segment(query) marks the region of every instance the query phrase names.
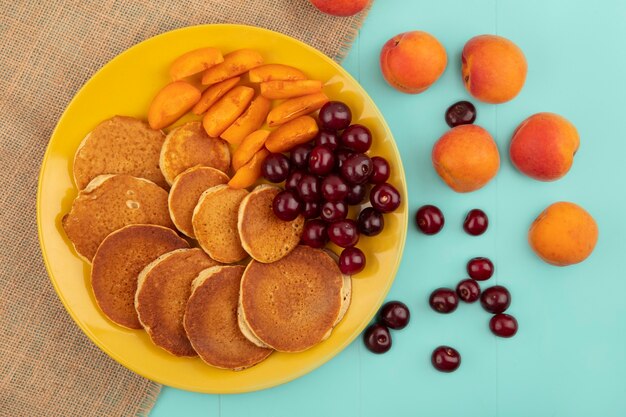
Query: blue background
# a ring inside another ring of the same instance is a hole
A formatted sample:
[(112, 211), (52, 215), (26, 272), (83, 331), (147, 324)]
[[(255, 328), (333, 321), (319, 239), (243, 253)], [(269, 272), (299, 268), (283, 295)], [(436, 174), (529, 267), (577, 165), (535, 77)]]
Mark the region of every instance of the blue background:
[[(358, 339), (328, 364), (291, 383), (268, 390), (242, 395), (205, 395), (164, 388), (150, 416), (323, 416), (530, 416), (626, 416), (626, 279), (622, 262), (626, 254), (625, 192), (626, 126), (626, 1), (614, 0), (576, 2), (561, 0), (444, 0), (430, 1), (376, 0), (343, 66), (361, 83), (381, 109), (395, 136), (406, 170), (411, 214), (422, 204), (435, 204), (443, 210), (447, 224), (441, 234), (430, 237), (419, 234), (411, 222), (402, 264), (388, 298), (405, 301), (412, 311), (412, 322), (405, 330), (393, 333), (393, 348), (386, 355), (372, 355)], [(511, 39), (523, 49), (530, 65), (526, 84), (518, 98), (499, 106), (477, 103), (479, 124), (490, 131), (499, 145), (503, 164), (497, 178), (486, 187), (472, 194), (457, 194), (446, 187), (433, 171), (429, 156), (434, 141), (448, 129), (442, 117), (447, 106), (460, 99), (472, 99), (461, 84), (460, 55), (464, 43), (474, 35), (493, 32)], [(581, 146), (569, 175), (554, 183), (541, 183), (520, 175), (508, 160), (508, 143), (515, 126), (528, 116), (539, 111), (557, 112), (572, 121), (580, 132)], [(594, 254), (583, 264), (562, 268), (545, 265), (530, 250), (525, 237), (531, 221), (548, 205), (562, 199), (580, 204), (597, 219), (601, 235)], [(465, 276), (465, 262), (473, 256), (489, 256), (496, 264), (496, 275), (486, 285), (503, 284), (511, 290), (513, 300), (509, 312), (517, 317), (521, 328), (513, 339), (497, 339), (488, 330), (489, 315), (477, 304), (461, 306), (451, 315), (436, 314), (428, 307), (427, 298), (433, 288), (454, 285)], [(448, 67), (438, 83), (420, 95), (406, 95), (389, 88), (380, 74), (378, 58), (381, 47), (393, 35), (408, 30), (424, 30), (438, 37), (448, 52)], [(430, 364), (430, 352), (441, 343), (456, 347), (462, 355), (462, 366), (453, 374), (437, 373)], [(461, 224), (466, 212), (474, 206), (486, 210), (492, 222), (487, 233), (477, 238), (464, 234)]]

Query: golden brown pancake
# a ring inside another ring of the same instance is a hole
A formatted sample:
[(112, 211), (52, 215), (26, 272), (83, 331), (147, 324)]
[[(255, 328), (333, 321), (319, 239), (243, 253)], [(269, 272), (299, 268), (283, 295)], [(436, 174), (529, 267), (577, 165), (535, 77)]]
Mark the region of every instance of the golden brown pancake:
[(172, 184), (175, 179), (175, 177), (187, 169), (199, 165), (213, 167), (223, 172), (227, 172), (230, 166), (230, 151), (227, 142), (221, 139), (208, 137), (200, 121), (187, 123), (173, 130), (167, 135), (160, 154), (160, 167), (163, 175), (168, 184)]
[[(341, 322), (348, 310), (351, 303), (351, 277), (347, 275), (343, 275), (343, 284), (341, 292), (342, 296), (342, 303), (339, 314), (332, 328), (326, 333), (322, 339), (322, 341), (327, 339), (331, 334), (333, 329)], [(268, 348), (266, 344), (257, 338), (248, 326), (248, 324), (244, 321), (242, 312), (241, 311), (241, 304), (238, 305), (238, 323), (241, 331), (246, 338), (258, 346)]]
[(352, 288), (351, 276), (346, 275), (342, 275), (343, 280), (342, 285), (341, 295), (342, 301), (342, 305), (338, 316), (333, 326), (335, 326), (341, 322), (347, 312), (350, 305), (351, 304)]
[(219, 264), (207, 256), (200, 248), (178, 249), (160, 256), (149, 264), (139, 273), (138, 278), (137, 290), (135, 296), (135, 308), (138, 314), (139, 321), (150, 337), (154, 344), (177, 356), (196, 356), (183, 328), (183, 318), (187, 301), (191, 293), (191, 285), (193, 281), (202, 270)]
[[(335, 323), (335, 327), (342, 320), (347, 312), (349, 307), (351, 303), (352, 289), (352, 280), (350, 275), (342, 274), (343, 281), (342, 290), (342, 306), (338, 317)], [(334, 252), (329, 249), (323, 249), (334, 261), (338, 263), (339, 257)], [(327, 335), (330, 336), (330, 331)]]
[(263, 263), (275, 262), (288, 254), (299, 244), (305, 219), (300, 215), (292, 221), (282, 221), (274, 215), (272, 207), (273, 198), (281, 191), (278, 187), (267, 185), (259, 185), (243, 200), (239, 208), (238, 217), (238, 231), (243, 247), (252, 258)]
[(168, 199), (168, 203), (171, 219), (179, 231), (190, 237), (195, 238), (195, 234), (193, 232), (192, 217), (194, 209), (202, 193), (211, 187), (228, 182), (229, 177), (221, 171), (210, 167), (197, 166), (188, 169), (176, 177), (171, 187)]
[(245, 189), (234, 189), (224, 185), (218, 185), (207, 190), (202, 194), (194, 210), (192, 221), (194, 233), (200, 246), (210, 257), (219, 262), (226, 263), (235, 263), (247, 257), (247, 252), (242, 248), (237, 227), (238, 210), (241, 202), (248, 193)]
[(251, 333), (257, 341), (278, 351), (287, 352), (296, 352), (305, 350), (324, 340), (337, 322), (342, 308), (343, 299), (345, 295), (342, 291), (344, 284), (343, 277), (335, 261), (325, 251), (305, 246), (299, 246), (279, 261), (268, 264), (252, 261), (247, 267), (241, 282), (239, 305), (240, 322), (245, 323), (244, 334)]
[[(342, 297), (342, 304), (337, 318), (332, 329), (329, 329), (322, 339), (322, 341), (327, 339), (331, 335), (332, 331), (343, 319), (348, 310), (351, 303), (352, 287), (351, 276), (342, 274), (343, 282), (341, 291)], [(244, 320), (241, 310), (242, 306), (239, 303), (238, 310), (238, 322), (240, 329), (246, 338), (258, 346), (268, 348), (266, 344), (257, 338), (250, 329)], [(338, 258), (331, 250), (324, 250), (337, 262)]]
[(102, 122), (86, 136), (76, 152), (73, 165), (73, 173), (76, 186), (80, 190), (86, 187), (89, 182), (100, 174), (124, 174), (147, 179), (162, 187), (168, 187), (159, 166), (160, 153), (165, 137), (162, 131), (151, 129), (147, 123), (132, 117), (120, 116), (115, 116)]
[(188, 247), (188, 243), (173, 230), (162, 226), (145, 225), (130, 225), (117, 230), (106, 237), (98, 249), (94, 258), (91, 276), (91, 282), (95, 298), (99, 307), (108, 318), (119, 325), (132, 329), (141, 329), (134, 303), (139, 273), (151, 262), (163, 254), (178, 249)]
[(237, 322), (237, 309), (241, 277), (245, 269), (243, 266), (217, 266), (202, 271), (194, 281), (192, 287), (192, 293), (187, 303), (184, 319), (184, 328), (193, 347), (203, 361), (210, 365), (224, 369), (241, 370), (259, 363), (271, 354), (273, 350), (258, 347), (245, 338), (239, 329)]
[(130, 224), (155, 224), (173, 228), (167, 205), (168, 193), (150, 181), (126, 175), (102, 175), (93, 179), (85, 189), (81, 191), (73, 202), (70, 212), (63, 217), (62, 226), (78, 254), (90, 262), (103, 239), (112, 232)]

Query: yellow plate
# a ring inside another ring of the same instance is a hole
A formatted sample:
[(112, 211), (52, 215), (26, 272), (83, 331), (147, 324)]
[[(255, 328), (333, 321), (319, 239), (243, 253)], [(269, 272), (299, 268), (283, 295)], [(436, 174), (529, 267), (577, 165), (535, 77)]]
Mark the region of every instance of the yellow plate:
[[(234, 393), (252, 391), (279, 385), (310, 372), (333, 357), (354, 340), (370, 321), (383, 301), (394, 279), (403, 251), (407, 226), (407, 193), (401, 159), (389, 129), (373, 102), (359, 84), (342, 68), (319, 51), (287, 36), (263, 29), (238, 25), (207, 25), (186, 28), (163, 34), (136, 45), (115, 58), (94, 75), (77, 94), (66, 109), (51, 137), (41, 168), (37, 202), (37, 219), (42, 252), (52, 283), (69, 313), (79, 326), (100, 348), (117, 361), (138, 374), (160, 383), (181, 389), (209, 393)], [(353, 279), (353, 302), (343, 321), (336, 327), (328, 340), (303, 353), (293, 354), (274, 353), (264, 362), (247, 370), (235, 372), (216, 369), (206, 365), (198, 358), (177, 358), (154, 346), (144, 332), (124, 329), (112, 323), (101, 314), (95, 302), (90, 286), (90, 266), (78, 258), (61, 228), (61, 218), (68, 212), (77, 193), (71, 175), (73, 156), (81, 140), (101, 121), (117, 114), (146, 118), (148, 105), (157, 91), (168, 82), (168, 65), (178, 56), (187, 51), (204, 46), (216, 46), (226, 53), (239, 48), (252, 48), (261, 52), (268, 63), (290, 64), (303, 70), (311, 77), (326, 81), (325, 90), (332, 99), (345, 101), (353, 111), (353, 120), (365, 124), (373, 131), (374, 143), (371, 154), (386, 157), (393, 168), (391, 181), (403, 195), (402, 204), (396, 212), (385, 215), (385, 230), (377, 237), (362, 237), (359, 246), (367, 255), (367, 268)]]

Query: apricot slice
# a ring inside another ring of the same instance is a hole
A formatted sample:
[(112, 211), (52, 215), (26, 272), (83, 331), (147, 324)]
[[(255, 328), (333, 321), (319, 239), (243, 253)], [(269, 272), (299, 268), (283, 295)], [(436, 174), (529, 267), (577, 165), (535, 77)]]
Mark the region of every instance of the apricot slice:
[(321, 107), (330, 100), (323, 92), (313, 94), (287, 100), (282, 103), (270, 111), (267, 117), (267, 122), (270, 127), (272, 127), (283, 124), (296, 118), (313, 112), (321, 108)]
[(228, 183), (231, 188), (240, 189), (249, 187), (255, 183), (261, 176), (261, 167), (264, 160), (269, 155), (269, 151), (263, 148), (256, 153), (254, 155), (250, 161), (238, 169), (235, 174)]
[(213, 84), (242, 74), (253, 68), (254, 68), (263, 64), (263, 57), (256, 51), (249, 49), (240, 49), (232, 52), (224, 56), (224, 61), (221, 63), (206, 70), (202, 78), (202, 85), (208, 85)]
[(245, 110), (254, 96), (254, 89), (244, 86), (238, 86), (229, 91), (218, 101), (214, 105), (208, 109), (203, 118), (203, 126), (208, 135), (215, 138), (219, 137)]
[(267, 99), (261, 96), (257, 96), (250, 104), (247, 110), (227, 129), (222, 133), (221, 138), (234, 145), (238, 145), (248, 135), (258, 129), (262, 126), (270, 110), (271, 102)]
[(209, 48), (202, 48), (190, 51), (178, 57), (172, 64), (170, 68), (170, 73), (172, 80), (176, 81), (203, 71), (225, 61), (220, 49), (208, 47)]
[(200, 99), (201, 95), (200, 91), (192, 85), (184, 81), (175, 81), (167, 85), (156, 94), (150, 105), (148, 112), (148, 120), (149, 124), (152, 129), (161, 129), (172, 124), (191, 109)]
[(260, 85), (261, 94), (265, 97), (271, 99), (286, 99), (316, 93), (322, 91), (322, 82), (318, 80), (295, 80), (291, 81), (272, 81), (262, 82)]
[(258, 130), (248, 134), (233, 154), (232, 161), (232, 166), (235, 171), (239, 170), (244, 165), (251, 160), (254, 155), (260, 150), (262, 149), (270, 133), (268, 130)]
[(225, 94), (235, 86), (240, 81), (241, 77), (237, 76), (218, 83), (211, 86), (205, 90), (197, 104), (193, 107), (192, 112), (197, 115), (203, 114)]
[(291, 66), (280, 64), (267, 64), (251, 69), (249, 72), (249, 80), (255, 83), (280, 80), (303, 80), (307, 79), (306, 75), (298, 69)]
[(301, 116), (280, 126), (275, 130), (271, 132), (265, 144), (266, 148), (272, 152), (277, 153), (288, 151), (297, 145), (307, 142), (316, 136), (319, 130), (317, 123), (311, 116)]

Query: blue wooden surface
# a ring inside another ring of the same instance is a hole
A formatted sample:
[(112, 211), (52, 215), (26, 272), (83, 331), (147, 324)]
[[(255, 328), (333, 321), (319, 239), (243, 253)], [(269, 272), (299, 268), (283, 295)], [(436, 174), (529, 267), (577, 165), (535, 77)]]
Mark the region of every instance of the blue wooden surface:
[[(377, 0), (343, 66), (360, 81), (384, 114), (398, 143), (406, 170), (411, 214), (422, 204), (437, 204), (445, 213), (447, 224), (438, 236), (426, 237), (410, 227), (405, 255), (388, 299), (400, 299), (410, 306), (414, 318), (406, 330), (394, 333), (392, 351), (379, 357), (367, 352), (359, 339), (325, 366), (287, 385), (244, 395), (204, 395), (164, 388), (151, 416), (221, 416), (225, 417), (336, 416), (535, 416), (626, 416), (626, 285), (622, 261), (626, 252), (626, 191), (626, 140), (623, 121), (626, 114), (626, 2), (622, 0), (575, 2), (560, 0), (512, 0), (430, 1)], [(522, 93), (512, 102), (497, 106), (478, 103), (478, 122), (496, 137), (503, 163), (497, 179), (480, 191), (463, 195), (454, 193), (438, 179), (429, 161), (432, 144), (447, 129), (442, 116), (448, 105), (460, 99), (469, 99), (460, 78), (460, 52), (465, 42), (475, 34), (494, 33), (513, 39), (524, 51), (529, 63), (528, 79)], [(549, 110), (564, 115), (578, 127), (582, 144), (569, 175), (556, 183), (540, 183), (520, 175), (511, 165), (507, 153), (509, 138), (517, 124), (532, 113)], [(563, 269), (543, 264), (531, 253), (525, 238), (529, 224), (544, 207), (559, 199), (580, 203), (597, 219), (601, 236), (595, 252), (585, 263)], [(464, 265), (468, 258), (481, 255), (493, 258), (497, 273), (490, 284), (500, 283), (511, 289), (513, 301), (509, 311), (519, 319), (520, 332), (510, 340), (497, 339), (488, 331), (488, 315), (477, 305), (462, 305), (453, 315), (439, 315), (428, 309), (427, 296), (435, 287), (455, 285), (464, 275)], [(442, 77), (432, 88), (420, 95), (405, 95), (390, 88), (379, 73), (378, 56), (384, 42), (397, 33), (416, 29), (428, 31), (437, 37), (447, 49), (449, 65)], [(433, 347), (448, 343), (462, 352), (462, 367), (452, 375), (435, 372), (428, 361)], [(486, 234), (475, 239), (464, 234), (460, 225), (467, 210), (479, 206), (490, 215), (491, 227)]]

